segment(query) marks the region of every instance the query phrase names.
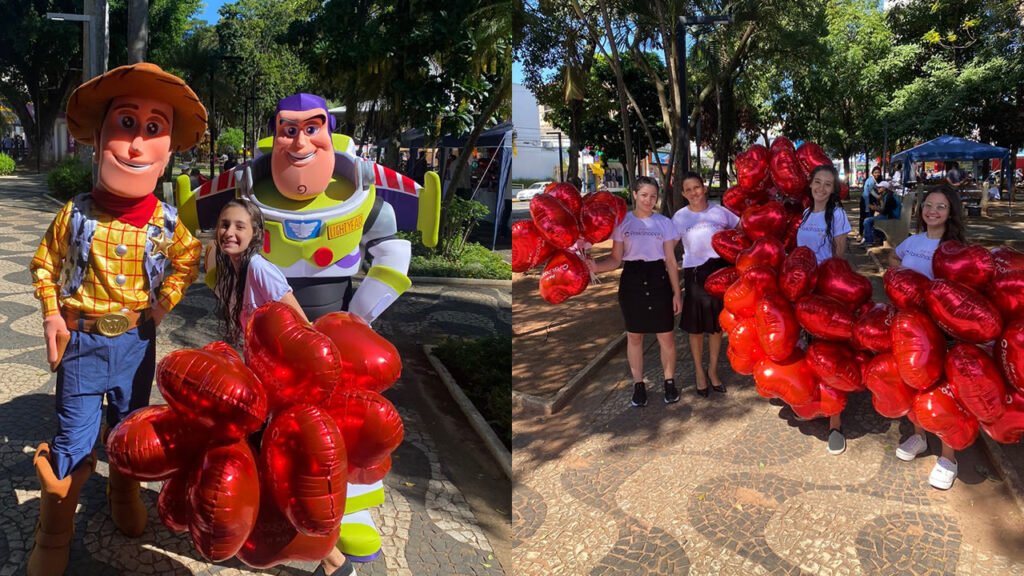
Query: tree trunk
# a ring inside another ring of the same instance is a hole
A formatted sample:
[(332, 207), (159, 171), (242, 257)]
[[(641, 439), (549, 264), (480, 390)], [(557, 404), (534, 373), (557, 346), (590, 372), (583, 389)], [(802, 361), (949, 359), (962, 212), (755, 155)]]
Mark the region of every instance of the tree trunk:
[(145, 0), (128, 0), (128, 63), (137, 63), (145, 61), (147, 56), (149, 30), (148, 25), (148, 16), (149, 2)]
[(583, 137), (580, 125), (580, 118), (583, 112), (582, 101), (573, 99), (570, 104), (570, 145), (568, 149), (568, 168), (566, 172), (567, 178), (580, 177), (579, 154)]

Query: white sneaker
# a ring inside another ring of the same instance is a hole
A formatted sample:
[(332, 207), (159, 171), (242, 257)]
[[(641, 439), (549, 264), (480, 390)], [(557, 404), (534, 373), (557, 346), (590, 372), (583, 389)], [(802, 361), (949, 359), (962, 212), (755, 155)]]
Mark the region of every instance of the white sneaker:
[(930, 473), (929, 480), (929, 484), (937, 489), (944, 490), (948, 490), (953, 484), (956, 478), (958, 467), (957, 463), (943, 457), (940, 457)]
[(897, 457), (904, 461), (912, 461), (919, 455), (923, 453), (927, 450), (927, 442), (925, 438), (915, 433), (910, 436), (907, 440), (900, 444), (896, 451)]

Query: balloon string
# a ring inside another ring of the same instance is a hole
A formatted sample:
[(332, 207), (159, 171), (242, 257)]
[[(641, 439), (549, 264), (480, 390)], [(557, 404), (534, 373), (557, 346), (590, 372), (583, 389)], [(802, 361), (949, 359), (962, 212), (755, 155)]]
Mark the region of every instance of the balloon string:
[[(584, 262), (587, 262), (590, 258), (587, 250), (582, 249), (579, 244), (575, 244), (569, 249)], [(595, 272), (587, 266), (590, 276), (590, 282), (593, 284), (601, 284)]]

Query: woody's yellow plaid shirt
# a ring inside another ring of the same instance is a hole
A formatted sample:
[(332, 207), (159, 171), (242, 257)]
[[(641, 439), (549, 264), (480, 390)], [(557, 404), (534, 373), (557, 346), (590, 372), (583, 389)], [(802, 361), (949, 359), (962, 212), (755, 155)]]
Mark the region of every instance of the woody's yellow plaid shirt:
[[(96, 213), (96, 230), (92, 241), (90, 261), (85, 269), (81, 288), (61, 302), (59, 281), (70, 241), (70, 219), (73, 202), (68, 202), (57, 215), (44, 236), (30, 266), (36, 298), (40, 300), (44, 317), (60, 313), (61, 306), (87, 314), (103, 314), (120, 311), (125, 308), (138, 313), (150, 307), (143, 258), (146, 242), (146, 227), (140, 228), (118, 221), (106, 214)], [(166, 253), (170, 266), (164, 276), (157, 301), (168, 312), (180, 301), (186, 289), (196, 277), (201, 246), (179, 219)], [(150, 223), (163, 228), (163, 205), (158, 202)], [(127, 249), (124, 255), (118, 255), (117, 248), (121, 244)], [(119, 284), (118, 279), (122, 274), (124, 282)]]

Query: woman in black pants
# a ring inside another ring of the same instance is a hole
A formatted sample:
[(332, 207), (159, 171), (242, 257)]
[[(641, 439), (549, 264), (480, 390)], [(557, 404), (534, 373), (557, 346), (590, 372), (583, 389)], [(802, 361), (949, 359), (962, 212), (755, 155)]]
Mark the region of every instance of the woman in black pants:
[(612, 235), (613, 245), (612, 255), (599, 261), (589, 260), (588, 264), (595, 273), (613, 270), (623, 265), (618, 294), (627, 332), (627, 356), (634, 383), (631, 405), (639, 407), (647, 404), (647, 398), (643, 366), (643, 335), (649, 333), (656, 333), (660, 348), (664, 377), (665, 404), (679, 401), (679, 394), (674, 382), (676, 351), (674, 335), (674, 317), (682, 309), (678, 272), (674, 255), (674, 248), (677, 238), (672, 222), (666, 217), (655, 212), (659, 191), (657, 181), (648, 177), (638, 177), (631, 187), (636, 206), (616, 228)]

